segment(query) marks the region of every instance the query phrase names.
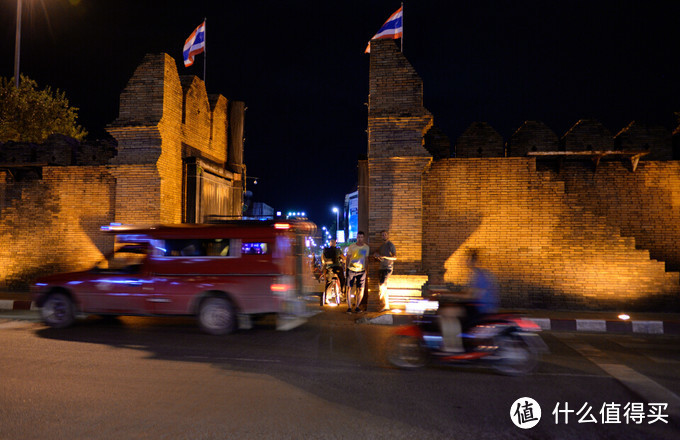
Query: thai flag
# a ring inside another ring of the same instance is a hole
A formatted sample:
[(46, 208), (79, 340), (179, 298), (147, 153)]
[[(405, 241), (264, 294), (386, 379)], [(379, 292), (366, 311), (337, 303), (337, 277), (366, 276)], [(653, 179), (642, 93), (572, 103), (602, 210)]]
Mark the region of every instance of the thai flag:
[[(403, 5), (397, 11), (392, 14), (379, 30), (378, 32), (371, 40), (378, 39), (395, 39), (402, 38), (403, 34)], [(370, 41), (365, 49), (365, 53), (370, 53)]]
[(186, 41), (183, 50), (184, 62), (185, 68), (193, 65), (195, 55), (204, 52), (205, 48), (205, 21), (197, 27)]

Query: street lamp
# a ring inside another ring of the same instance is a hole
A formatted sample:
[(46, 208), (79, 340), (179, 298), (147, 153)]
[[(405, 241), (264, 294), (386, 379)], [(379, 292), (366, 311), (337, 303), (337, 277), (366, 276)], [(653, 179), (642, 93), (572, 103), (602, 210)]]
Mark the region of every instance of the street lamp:
[(338, 238), (339, 224), (339, 211), (337, 207), (333, 207), (332, 210), (335, 214), (336, 212), (336, 239)]
[(17, 16), (16, 23), (15, 46), (14, 74), (15, 80), (15, 86), (18, 90), (19, 86), (19, 81), (20, 73), (19, 75), (20, 53), (21, 27), (22, 4), (22, 0), (17, 0)]

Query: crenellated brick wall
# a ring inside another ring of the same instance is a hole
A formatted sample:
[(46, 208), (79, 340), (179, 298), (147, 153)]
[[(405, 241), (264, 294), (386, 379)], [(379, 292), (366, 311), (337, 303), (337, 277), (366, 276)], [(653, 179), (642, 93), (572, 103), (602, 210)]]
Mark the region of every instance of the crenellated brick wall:
[[(0, 172), (0, 288), (23, 288), (37, 275), (58, 271), (88, 268), (112, 248), (112, 238), (99, 230), (100, 226), (112, 222), (147, 224), (182, 222), (188, 195), (185, 186), (186, 162), (190, 161), (197, 176), (197, 187), (200, 192), (202, 176), (211, 172), (210, 185), (220, 182), (228, 199), (222, 201), (227, 215), (241, 215), (243, 163), (243, 103), (229, 102), (221, 95), (207, 95), (203, 81), (195, 77), (179, 78), (174, 58), (166, 54), (147, 54), (135, 71), (120, 97), (119, 117), (107, 127), (117, 144), (82, 144), (64, 137), (52, 137), (44, 145), (0, 144), (0, 162), (8, 166)], [(229, 122), (239, 129), (237, 136), (229, 136)]]
[(614, 150), (614, 140), (611, 132), (598, 121), (584, 119), (579, 121), (567, 131), (561, 140), (562, 149), (568, 151)]
[[(359, 183), (361, 204), (368, 207), (359, 217), (367, 220), (370, 245), (378, 247), (380, 229), (388, 229), (399, 254), (395, 265), (396, 291), (417, 291), (425, 278), (432, 284), (466, 285), (468, 274), (464, 259), (468, 249), (480, 249), (482, 263), (498, 277), (503, 306), (578, 309), (670, 310), (680, 308), (680, 258), (677, 244), (680, 240), (680, 162), (668, 160), (670, 138), (665, 131), (632, 123), (615, 136), (597, 121), (581, 119), (560, 138), (540, 121), (526, 121), (507, 142), (487, 123), (473, 123), (455, 142), (455, 158), (446, 158), (444, 142), (434, 142), (427, 134), (434, 126), (434, 117), (422, 106), (422, 82), (392, 40), (378, 40), (371, 43), (368, 157)], [(596, 162), (583, 155), (591, 151), (613, 151), (650, 151), (634, 170), (622, 154)], [(369, 266), (369, 307), (377, 307), (376, 280), (377, 264)], [(577, 160), (525, 157), (530, 152), (565, 152), (575, 153)]]
[(458, 138), (455, 148), (455, 156), (460, 158), (479, 157), (505, 157), (505, 149), (502, 136), (488, 124), (484, 122), (475, 122), (468, 127), (462, 135)]
[(559, 140), (556, 134), (548, 127), (543, 123), (539, 121), (525, 121), (520, 128), (516, 130), (507, 142), (507, 156), (511, 157), (515, 156), (522, 157), (526, 156), (530, 152), (543, 151), (541, 152), (559, 151)]

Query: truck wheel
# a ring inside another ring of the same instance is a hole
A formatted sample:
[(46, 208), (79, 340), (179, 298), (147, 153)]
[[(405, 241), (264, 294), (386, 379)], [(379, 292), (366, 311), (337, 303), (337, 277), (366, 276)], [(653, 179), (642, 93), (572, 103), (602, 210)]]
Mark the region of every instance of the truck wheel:
[(58, 293), (56, 292), (49, 295), (43, 305), (41, 311), (41, 316), (44, 323), (54, 328), (64, 328), (73, 324), (75, 320), (75, 305), (69, 296), (63, 293)]
[(201, 304), (198, 316), (200, 328), (207, 333), (215, 335), (224, 335), (233, 332), (236, 326), (236, 315), (232, 305), (226, 298), (212, 297), (205, 299)]

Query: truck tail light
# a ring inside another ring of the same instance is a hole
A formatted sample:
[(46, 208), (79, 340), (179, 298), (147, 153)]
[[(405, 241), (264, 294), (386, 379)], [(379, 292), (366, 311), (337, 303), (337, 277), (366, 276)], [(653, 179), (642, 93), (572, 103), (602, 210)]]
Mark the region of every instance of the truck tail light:
[(275, 229), (279, 229), (286, 230), (290, 229), (291, 225), (287, 223), (275, 223), (274, 225)]
[(272, 292), (283, 292), (291, 289), (292, 286), (288, 284), (282, 283), (273, 283), (275, 284), (271, 284), (270, 288)]

